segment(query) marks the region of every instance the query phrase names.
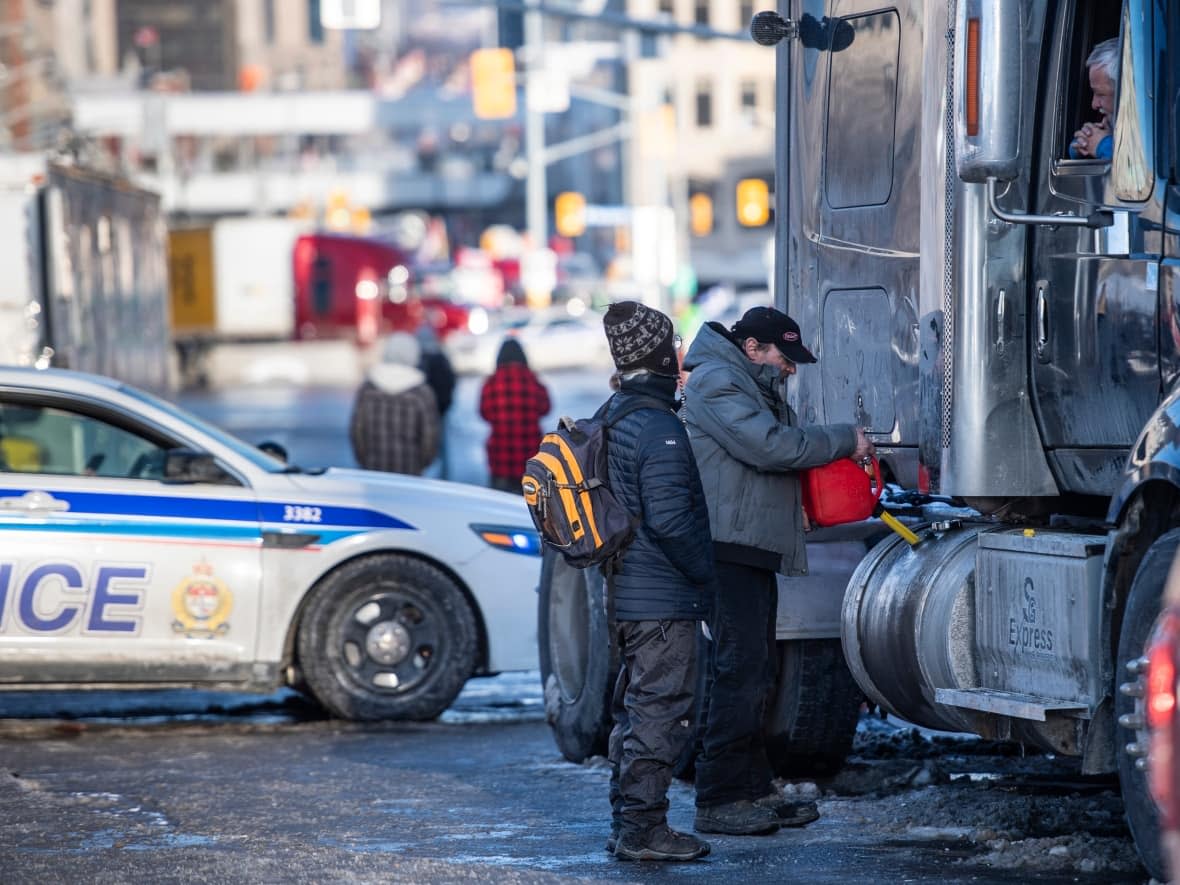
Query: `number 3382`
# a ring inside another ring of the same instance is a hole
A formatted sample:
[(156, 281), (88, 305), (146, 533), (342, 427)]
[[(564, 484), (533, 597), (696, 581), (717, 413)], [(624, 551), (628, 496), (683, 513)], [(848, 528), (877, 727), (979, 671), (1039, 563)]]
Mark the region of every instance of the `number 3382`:
[(283, 520), (291, 522), (311, 522), (316, 523), (320, 522), (322, 517), (321, 508), (312, 506), (284, 505)]

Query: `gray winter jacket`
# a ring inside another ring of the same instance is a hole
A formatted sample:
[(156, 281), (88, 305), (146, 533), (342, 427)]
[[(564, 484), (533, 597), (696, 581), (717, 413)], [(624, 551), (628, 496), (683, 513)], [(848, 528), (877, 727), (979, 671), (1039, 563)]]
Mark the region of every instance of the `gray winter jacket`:
[(720, 325), (711, 323), (701, 328), (684, 359), (684, 368), (690, 372), (682, 411), (705, 492), (714, 542), (741, 545), (771, 552), (781, 557), (778, 571), (786, 575), (806, 574), (807, 567), (801, 514), (800, 485), (795, 471), (821, 465), (852, 454), (857, 446), (855, 425), (796, 426), (796, 417), (780, 396), (781, 386), (776, 368), (751, 362)]

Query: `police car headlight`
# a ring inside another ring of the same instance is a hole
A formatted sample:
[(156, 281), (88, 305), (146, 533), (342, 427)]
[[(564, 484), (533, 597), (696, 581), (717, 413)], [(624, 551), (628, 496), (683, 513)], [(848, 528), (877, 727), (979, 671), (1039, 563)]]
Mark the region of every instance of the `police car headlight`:
[(469, 527), (483, 540), (490, 545), (504, 551), (528, 555), (538, 556), (542, 553), (540, 536), (534, 529), (506, 526), (473, 524)]

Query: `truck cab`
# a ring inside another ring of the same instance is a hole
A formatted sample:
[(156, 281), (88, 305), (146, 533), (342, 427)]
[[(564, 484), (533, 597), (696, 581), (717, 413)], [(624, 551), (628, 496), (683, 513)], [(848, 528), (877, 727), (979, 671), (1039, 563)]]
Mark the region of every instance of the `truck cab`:
[[(958, 0), (954, 3), (781, 0), (778, 11), (757, 17), (751, 31), (757, 41), (777, 46), (776, 303), (798, 320), (819, 365), (797, 376), (791, 403), (807, 423), (855, 422), (869, 429), (889, 479), (910, 490), (944, 496), (975, 509), (976, 518), (934, 519), (913, 546), (893, 536), (873, 547), (851, 579), (843, 597), (841, 633), (845, 658), (862, 691), (880, 707), (917, 724), (972, 732), (1080, 757), (1084, 772), (1118, 771), (1132, 833), (1148, 870), (1163, 879), (1155, 813), (1143, 775), (1147, 747), (1140, 662), (1168, 570), (1180, 544), (1180, 410), (1177, 300), (1180, 296), (1180, 71), (1176, 58), (1180, 9), (1164, 0)], [(1070, 158), (1075, 131), (1098, 118), (1086, 60), (1096, 45), (1112, 38), (1117, 44), (1110, 158)]]

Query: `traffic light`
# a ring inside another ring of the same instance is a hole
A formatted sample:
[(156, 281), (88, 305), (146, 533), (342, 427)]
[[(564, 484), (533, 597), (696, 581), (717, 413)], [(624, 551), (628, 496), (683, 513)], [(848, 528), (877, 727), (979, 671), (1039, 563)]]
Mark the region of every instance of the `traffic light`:
[(555, 227), (559, 235), (566, 237), (575, 237), (584, 233), (586, 226), (586, 205), (584, 196), (577, 192), (563, 192), (556, 197), (554, 210), (555, 220)]
[(700, 237), (707, 236), (712, 232), (714, 220), (713, 215), (713, 199), (707, 194), (698, 192), (692, 195), (689, 200), (690, 216), (690, 228), (693, 235)]
[(497, 14), (498, 46), (514, 50), (520, 48), (524, 45), (523, 27), (523, 12), (519, 10), (510, 10), (499, 7)]
[(770, 202), (769, 187), (766, 181), (758, 178), (749, 178), (738, 181), (736, 188), (736, 200), (737, 218), (740, 224), (747, 227), (759, 227), (764, 225), (768, 222), (770, 215)]
[(515, 61), (512, 50), (502, 48), (473, 50), (470, 61), (474, 114), (481, 119), (501, 119), (513, 117), (516, 113)]

